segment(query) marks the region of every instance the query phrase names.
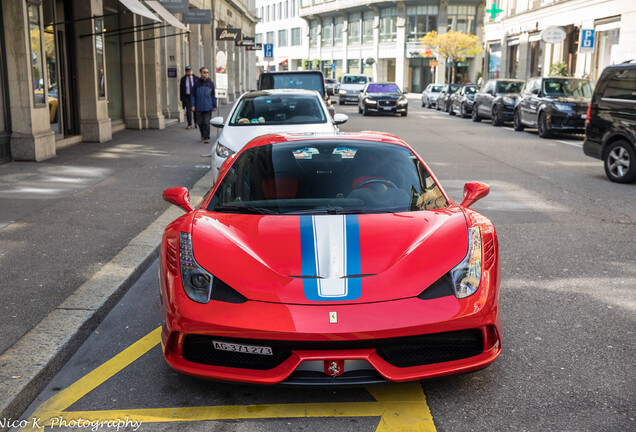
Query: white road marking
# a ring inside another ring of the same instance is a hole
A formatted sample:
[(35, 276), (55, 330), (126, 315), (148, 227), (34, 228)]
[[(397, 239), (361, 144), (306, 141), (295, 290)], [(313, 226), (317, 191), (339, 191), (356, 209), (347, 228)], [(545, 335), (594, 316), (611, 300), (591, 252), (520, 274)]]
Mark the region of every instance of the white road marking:
[(553, 140), (555, 141), (559, 143), (560, 143), (572, 146), (579, 148), (581, 148), (584, 146), (581, 144), (577, 144), (579, 143), (565, 141), (559, 140)]

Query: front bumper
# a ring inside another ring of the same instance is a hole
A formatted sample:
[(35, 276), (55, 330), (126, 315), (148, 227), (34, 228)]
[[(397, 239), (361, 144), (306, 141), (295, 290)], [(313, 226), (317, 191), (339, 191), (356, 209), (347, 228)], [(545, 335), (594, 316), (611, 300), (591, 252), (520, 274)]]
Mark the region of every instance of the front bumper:
[(583, 133), (585, 129), (585, 118), (579, 113), (575, 114), (557, 113), (552, 113), (549, 117), (550, 130), (557, 131), (566, 132), (570, 132)]
[(359, 99), (359, 93), (348, 93), (346, 94), (340, 94), (338, 95), (339, 99), (339, 102), (355, 102), (357, 103)]
[(395, 103), (383, 104), (379, 102), (375, 104), (368, 104), (364, 101), (363, 103), (368, 112), (379, 113), (400, 113), (407, 112), (408, 108), (408, 104), (404, 104), (400, 105)]
[[(172, 274), (161, 270), (163, 317), (162, 339), (166, 361), (174, 370), (198, 377), (228, 381), (268, 384), (318, 385), (363, 384), (386, 381), (408, 381), (468, 372), (483, 368), (494, 362), (501, 352), (501, 326), (498, 310), (499, 284), (497, 271), (487, 272), (477, 293), (469, 298), (459, 300), (452, 295), (428, 300), (413, 298), (376, 303), (359, 304), (303, 305), (278, 304), (250, 301), (240, 304), (212, 301), (205, 305), (192, 302), (184, 295), (180, 284)], [(272, 347), (273, 356), (220, 352), (213, 347), (211, 340)], [(344, 373), (335, 379), (324, 372), (325, 362), (343, 361)], [(338, 323), (329, 323), (329, 316), (337, 311)]]

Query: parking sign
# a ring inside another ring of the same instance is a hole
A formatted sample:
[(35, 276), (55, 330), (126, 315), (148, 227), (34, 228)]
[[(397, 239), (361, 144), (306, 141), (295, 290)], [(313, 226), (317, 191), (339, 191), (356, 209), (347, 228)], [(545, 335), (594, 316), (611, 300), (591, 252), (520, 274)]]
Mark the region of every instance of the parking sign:
[(264, 51), (264, 58), (267, 59), (273, 59), (273, 44), (265, 44), (263, 45)]
[(581, 39), (579, 47), (579, 53), (594, 53), (594, 47), (595, 29), (581, 29)]

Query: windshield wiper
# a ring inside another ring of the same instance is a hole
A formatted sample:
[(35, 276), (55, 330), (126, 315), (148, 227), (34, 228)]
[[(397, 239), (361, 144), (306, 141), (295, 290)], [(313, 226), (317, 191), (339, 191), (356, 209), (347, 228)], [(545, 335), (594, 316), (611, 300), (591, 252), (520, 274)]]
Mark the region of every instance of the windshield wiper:
[(217, 211), (221, 212), (233, 210), (243, 211), (248, 213), (261, 214), (278, 214), (280, 212), (266, 208), (250, 206), (230, 205), (218, 205), (213, 208), (213, 211)]
[(381, 209), (346, 209), (339, 207), (333, 207), (331, 208), (326, 208), (308, 209), (296, 211), (289, 212), (284, 214), (303, 215), (305, 214), (320, 215), (326, 214), (331, 215), (356, 214), (364, 214), (387, 213), (393, 213), (399, 210)]

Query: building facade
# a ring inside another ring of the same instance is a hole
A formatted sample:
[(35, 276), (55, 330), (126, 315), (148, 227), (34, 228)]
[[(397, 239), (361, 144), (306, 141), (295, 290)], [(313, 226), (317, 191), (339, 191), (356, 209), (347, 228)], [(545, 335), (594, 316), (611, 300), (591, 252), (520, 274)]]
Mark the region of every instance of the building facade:
[[(15, 160), (39, 161), (54, 157), (58, 148), (82, 142), (103, 142), (111, 139), (113, 133), (123, 129), (163, 129), (167, 122), (183, 121), (184, 114), (179, 99), (179, 80), (188, 64), (197, 70), (201, 65), (215, 70), (214, 60), (218, 50), (227, 50), (228, 100), (234, 100), (255, 78), (255, 71), (244, 65), (255, 64), (255, 54), (233, 44), (215, 41), (214, 29), (220, 27), (241, 28), (244, 35), (253, 36), (257, 19), (254, 14), (254, 0), (239, 1), (211, 0), (163, 0), (153, 9), (154, 2), (107, 0), (1, 0), (0, 12), (0, 162)], [(180, 3), (188, 12), (210, 9), (210, 23), (182, 25), (183, 14), (167, 12), (162, 6), (171, 7), (170, 3)]]
[[(484, 29), (484, 38), (486, 46), (486, 76), (528, 79), (529, 77), (547, 75), (552, 64), (563, 63), (569, 75), (579, 77), (588, 76), (595, 80), (606, 66), (636, 58), (636, 50), (633, 42), (636, 38), (636, 0), (487, 0), (487, 10), (492, 10), (494, 3), (501, 11), (494, 16), (487, 14)], [(543, 35), (556, 28), (561, 37), (551, 40)]]
[[(421, 46), (420, 39), (428, 32), (434, 30), (441, 34), (451, 30), (475, 34), (482, 40), (485, 4), (483, 0), (408, 0), (402, 1), (370, 0), (301, 0), (300, 17), (307, 21), (309, 43), (304, 57), (312, 65), (322, 68), (326, 75), (338, 78), (345, 73), (364, 73), (373, 76), (375, 80), (395, 81), (401, 88), (414, 92), (421, 92), (430, 82), (445, 82), (447, 70), (443, 60), (424, 56), (425, 52)], [(457, 80), (474, 83), (484, 63), (482, 54), (455, 64)]]

